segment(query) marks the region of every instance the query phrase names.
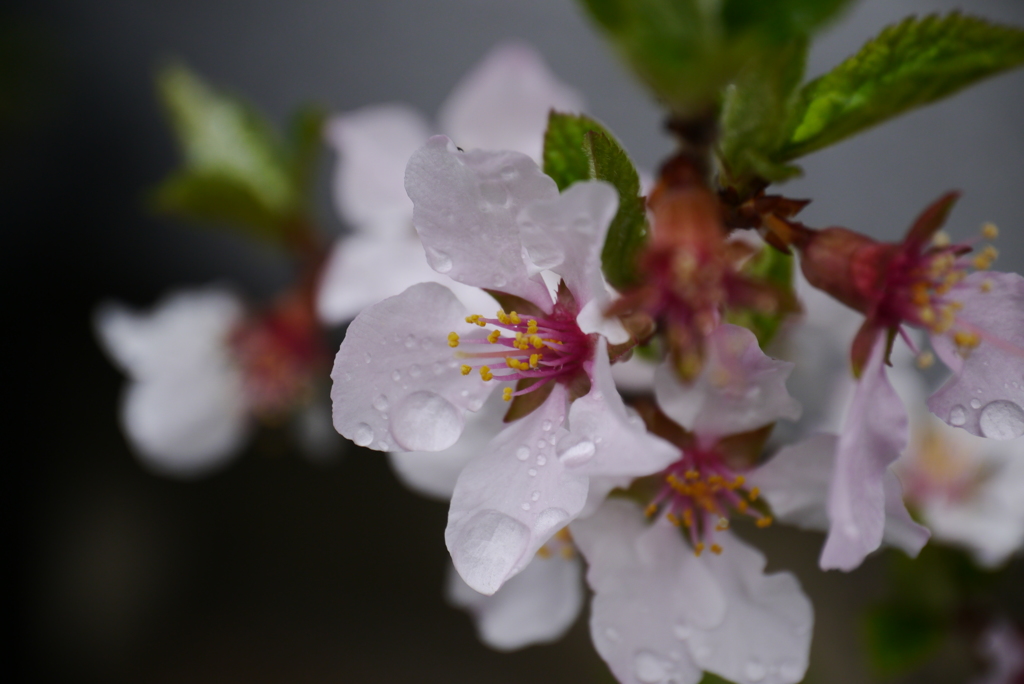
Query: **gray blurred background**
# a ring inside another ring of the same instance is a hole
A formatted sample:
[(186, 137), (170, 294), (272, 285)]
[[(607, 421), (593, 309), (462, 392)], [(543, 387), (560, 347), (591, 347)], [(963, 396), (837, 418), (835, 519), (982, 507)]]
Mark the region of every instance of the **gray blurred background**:
[[(147, 214), (141, 199), (178, 161), (153, 93), (152, 78), (161, 61), (178, 57), (211, 81), (243, 95), (281, 124), (296, 105), (314, 101), (334, 112), (385, 101), (407, 101), (431, 117), (454, 83), (499, 39), (520, 37), (538, 47), (556, 74), (587, 96), (591, 113), (613, 129), (641, 165), (652, 170), (669, 150), (656, 106), (628, 76), (570, 0), (382, 0), (371, 2), (312, 0), (100, 0), (15, 2), (0, 11), (8, 91), (16, 94), (0, 131), (0, 199), (5, 212), (2, 262), (11, 356), (6, 366), (16, 448), (5, 448), (15, 484), (15, 588), (9, 600), (19, 633), (14, 667), (29, 681), (164, 682), (605, 682), (609, 678), (589, 644), (583, 619), (563, 643), (500, 656), (477, 644), (468, 618), (443, 604), (445, 506), (420, 499), (397, 485), (380, 455), (352, 450), (334, 464), (313, 466), (270, 437), (219, 476), (187, 485), (146, 475), (133, 460), (118, 430), (115, 415), (121, 379), (100, 354), (89, 329), (90, 310), (109, 296), (145, 306), (171, 288), (226, 279), (258, 301), (288, 281), (290, 267), (284, 258), (229, 234), (187, 226)], [(999, 269), (1024, 271), (1024, 71), (992, 79), (954, 98), (805, 159), (807, 178), (790, 183), (783, 192), (815, 200), (803, 216), (810, 225), (840, 224), (884, 237), (900, 235), (921, 208), (948, 188), (966, 191), (948, 226), (953, 236), (974, 234), (984, 220), (1001, 226)], [(819, 611), (811, 669), (815, 683), (871, 682), (857, 649), (856, 609), (879, 593), (880, 558), (848, 576), (815, 571), (820, 537), (775, 528), (753, 536), (770, 549), (771, 567), (796, 570)], [(909, 14), (954, 9), (948, 0), (863, 0), (847, 19), (824, 35), (813, 50), (810, 75), (829, 69), (884, 25)], [(1024, 27), (1022, 0), (972, 0), (965, 10)], [(330, 208), (324, 157), (318, 217), (331, 232), (343, 230)]]

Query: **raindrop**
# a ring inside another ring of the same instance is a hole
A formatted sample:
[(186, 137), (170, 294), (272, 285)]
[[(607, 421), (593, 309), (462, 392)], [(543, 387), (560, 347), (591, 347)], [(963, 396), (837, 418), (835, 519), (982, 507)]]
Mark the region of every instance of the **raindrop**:
[(464, 389), (460, 392), (460, 396), (461, 396), (464, 398), (469, 396), (469, 391)]
[(421, 374), (421, 369), (418, 364), (414, 364), (408, 368), (408, 372), (411, 378), (418, 378)]
[(451, 257), (446, 253), (436, 249), (429, 247), (426, 250), (431, 267), (440, 274), (445, 274), (451, 271), (453, 267), (453, 263)]
[(480, 410), (482, 406), (483, 402), (480, 398), (472, 398), (467, 404), (468, 410), (475, 412)]
[(529, 511), (531, 507), (531, 503), (525, 502), (521, 504), (521, 506), (522, 510), (527, 511)]
[(964, 407), (960, 405), (956, 405), (951, 409), (949, 417), (949, 423), (954, 426), (959, 427), (964, 425), (966, 421), (966, 413)]
[(364, 447), (370, 445), (374, 438), (374, 433), (372, 428), (366, 423), (358, 423), (352, 437), (352, 440), (356, 445)]
[(537, 447), (538, 449), (542, 449), (544, 448), (546, 444), (545, 440), (541, 439), (539, 439), (537, 443)]
[(389, 444), (385, 441), (381, 440), (378, 442), (379, 446), (379, 450), (383, 451), (387, 451), (391, 449), (390, 448)]
[(389, 407), (389, 403), (388, 399), (385, 395), (381, 394), (374, 399), (372, 403), (373, 407), (379, 411), (383, 412), (387, 411)]
[(400, 446), (411, 451), (438, 451), (446, 448), (455, 443), (463, 429), (463, 419), (458, 409), (447, 400), (434, 392), (417, 391), (404, 398), (395, 408), (392, 414), (391, 432)]
[(466, 581), (493, 593), (525, 551), (530, 537), (530, 532), (527, 526), (508, 515), (492, 509), (488, 509), (477, 513), (462, 526), (452, 547), (452, 560)]
[(580, 438), (570, 434), (558, 442), (557, 454), (560, 461), (567, 466), (571, 467), (581, 465), (591, 460), (595, 454), (596, 449), (595, 445), (592, 441)]
[(765, 666), (761, 663), (755, 660), (749, 660), (744, 667), (744, 673), (749, 682), (761, 682), (767, 673)]
[(417, 346), (417, 340), (414, 335), (410, 334), (405, 339), (404, 345), (408, 349), (415, 349)]
[(372, 360), (371, 354), (367, 352), (366, 354), (365, 352), (364, 359), (366, 364), (370, 364)]
[(543, 466), (545, 465), (547, 461), (546, 457), (542, 455), (538, 455), (536, 461), (537, 465), (539, 466)]
[(531, 495), (531, 500), (535, 502), (539, 500), (541, 494), (540, 491), (534, 490)]
[(998, 440), (1009, 440), (1024, 436), (1024, 409), (1009, 400), (996, 400), (986, 405), (982, 410), (979, 423), (981, 432), (985, 437)]
[(510, 166), (506, 166), (501, 169), (501, 178), (507, 182), (511, 182), (518, 178), (519, 173), (515, 168)]
[(530, 451), (528, 447), (524, 445), (518, 448), (516, 452), (516, 458), (521, 461), (524, 461), (528, 459), (530, 455)]
[(689, 639), (692, 635), (692, 629), (690, 626), (683, 624), (678, 624), (673, 626), (673, 632), (676, 637), (681, 640), (685, 640)]
[(528, 475), (532, 477), (536, 476), (538, 471), (534, 468), (530, 468), (529, 470), (528, 468)]
[(544, 420), (542, 424), (542, 430), (546, 432), (546, 431), (550, 431), (552, 427), (552, 422), (549, 420)]
[(397, 370), (396, 370), (392, 372), (391, 376), (394, 382), (399, 382), (401, 379), (401, 373)]
[(664, 681), (668, 674), (659, 657), (648, 651), (638, 651), (634, 658), (634, 672), (638, 681), (648, 684), (656, 684)]
[(981, 408), (981, 401), (975, 398), (970, 400), (970, 404), (971, 408), (976, 410)]

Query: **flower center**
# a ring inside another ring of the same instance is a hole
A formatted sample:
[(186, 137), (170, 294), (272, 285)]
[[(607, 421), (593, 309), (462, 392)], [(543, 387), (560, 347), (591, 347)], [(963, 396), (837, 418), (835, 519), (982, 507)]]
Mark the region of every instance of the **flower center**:
[(685, 450), (682, 458), (666, 470), (663, 486), (645, 511), (649, 518), (661, 512), (673, 524), (686, 529), (695, 554), (699, 557), (706, 548), (717, 555), (723, 550), (714, 540), (714, 532), (728, 530), (730, 513), (736, 513), (753, 518), (757, 526), (763, 528), (771, 524), (772, 518), (757, 507), (760, 492), (757, 487), (746, 489), (744, 476), (731, 470), (716, 451)]
[(557, 305), (550, 317), (537, 317), (499, 310), (493, 320), (474, 313), (465, 320), (484, 328), (491, 327), (489, 335), (462, 340), (455, 331), (448, 335), (448, 346), (474, 350), (456, 352), (456, 357), (467, 362), (461, 366), (462, 374), (467, 375), (476, 370), (484, 381), (496, 380), (512, 382), (530, 379), (532, 383), (517, 390), (507, 386), (503, 391), (503, 398), (508, 402), (514, 397), (534, 391), (553, 380), (565, 380), (576, 374), (592, 353), (592, 340), (582, 332), (571, 314)]

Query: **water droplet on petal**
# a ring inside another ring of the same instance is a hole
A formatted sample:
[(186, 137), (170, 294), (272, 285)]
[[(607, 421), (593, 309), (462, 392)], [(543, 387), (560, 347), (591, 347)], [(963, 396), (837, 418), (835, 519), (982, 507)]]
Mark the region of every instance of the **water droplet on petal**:
[(417, 340), (414, 335), (410, 334), (405, 339), (404, 345), (408, 349), (415, 349), (417, 346)]
[(542, 430), (546, 432), (551, 430), (552, 426), (552, 422), (549, 420), (544, 420), (542, 424)]
[(963, 426), (966, 422), (966, 413), (964, 407), (960, 405), (956, 405), (951, 409), (949, 417), (949, 423), (954, 426), (958, 427)]
[(559, 459), (562, 463), (569, 467), (579, 466), (591, 460), (595, 454), (596, 446), (592, 441), (570, 434), (559, 441), (556, 452)]
[(536, 461), (537, 465), (541, 466), (545, 465), (547, 461), (546, 457), (542, 455), (538, 455)]
[(502, 168), (500, 172), (502, 179), (509, 183), (519, 177), (519, 172), (515, 168), (510, 166), (507, 166)]
[(525, 502), (521, 504), (521, 506), (522, 510), (527, 511), (529, 511), (531, 507), (531, 503)]
[(410, 377), (415, 378), (419, 377), (422, 371), (419, 365), (414, 364), (409, 367), (408, 372)]
[(491, 509), (477, 512), (462, 528), (450, 548), (453, 561), (459, 573), (471, 587), (481, 592), (492, 593), (499, 588), (525, 551), (530, 535), (529, 529), (524, 524), (505, 514)]
[(668, 674), (659, 657), (648, 651), (638, 651), (634, 657), (634, 673), (638, 681), (648, 684), (657, 684), (663, 682), (666, 678)]
[(370, 445), (374, 438), (374, 431), (367, 423), (358, 423), (352, 437), (352, 440), (356, 445), (364, 447)]
[(387, 411), (389, 407), (389, 401), (386, 395), (381, 394), (374, 399), (372, 403), (373, 407), (377, 410), (383, 412)]
[(546, 443), (545, 440), (541, 439), (537, 441), (537, 448), (540, 449), (544, 448)]
[(393, 381), (396, 382), (400, 382), (401, 378), (401, 373), (397, 370), (396, 370), (392, 372), (391, 376)]
[(531, 500), (535, 502), (538, 501), (541, 495), (540, 491), (533, 491), (531, 495)]
[(970, 401), (970, 405), (972, 409), (976, 409), (976, 410), (981, 408), (981, 401), (975, 398)]
[(533, 468), (531, 468), (527, 470), (528, 474), (528, 475), (532, 477), (536, 476), (538, 471)]
[(691, 627), (687, 625), (683, 624), (678, 624), (673, 626), (673, 632), (676, 637), (681, 640), (686, 640), (691, 637), (693, 632)]
[(468, 410), (475, 412), (480, 410), (483, 404), (482, 400), (478, 398), (472, 398), (467, 404)]
[(451, 271), (453, 267), (453, 263), (451, 257), (446, 253), (428, 246), (426, 251), (430, 265), (437, 273), (445, 274)]
[(546, 537), (565, 526), (568, 521), (570, 516), (565, 510), (558, 508), (547, 508), (540, 513), (534, 523), (533, 533), (538, 537)]
[(463, 430), (463, 419), (458, 409), (447, 400), (434, 392), (418, 391), (407, 396), (397, 405), (392, 413), (391, 432), (400, 446), (411, 451), (438, 451), (446, 448), (455, 443)]
[(528, 459), (530, 455), (530, 451), (528, 447), (524, 445), (518, 448), (516, 452), (516, 458), (521, 461), (524, 461)]
[(767, 673), (765, 666), (761, 663), (755, 660), (749, 660), (744, 667), (744, 674), (748, 681), (756, 683), (763, 680)]
[(367, 352), (367, 353), (364, 354), (364, 359), (366, 364), (370, 364), (372, 362), (372, 358), (371, 354)]
[(998, 440), (1006, 440), (1015, 439), (1024, 435), (1024, 409), (1009, 400), (996, 400), (986, 405), (982, 410), (979, 422), (981, 432), (985, 437)]

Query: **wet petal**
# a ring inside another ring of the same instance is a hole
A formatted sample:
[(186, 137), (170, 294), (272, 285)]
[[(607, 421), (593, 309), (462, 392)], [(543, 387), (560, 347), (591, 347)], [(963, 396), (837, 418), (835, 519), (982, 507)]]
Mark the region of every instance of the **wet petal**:
[(580, 561), (578, 557), (563, 558), (560, 554), (545, 558), (536, 556), (523, 571), (511, 579), (491, 596), (478, 593), (468, 586), (453, 568), (449, 568), (446, 592), (448, 601), (473, 615), (481, 641), (496, 650), (511, 651), (535, 644), (547, 643), (560, 639), (576, 620), (583, 603), (583, 592)]
[(336, 241), (325, 267), (318, 293), (317, 308), (321, 320), (331, 324), (338, 324), (352, 319), (366, 307), (398, 294), (414, 284), (425, 282), (438, 282), (449, 288), (471, 310), (490, 313), (496, 306), (494, 299), (478, 288), (466, 286), (439, 274), (427, 264), (423, 249), (416, 237), (411, 234), (391, 241), (357, 235), (342, 238)]
[(867, 555), (879, 547), (882, 542), (885, 520), (885, 479), (888, 468), (899, 456), (907, 445), (908, 419), (901, 400), (886, 377), (884, 362), (887, 340), (880, 336), (855, 390), (838, 444), (835, 467), (830, 487), (828, 508), (830, 527), (820, 562), (822, 569), (852, 570), (857, 567)]
[(752, 332), (739, 326), (722, 323), (707, 339), (708, 356), (701, 374), (693, 383), (686, 385), (680, 382), (666, 360), (655, 378), (655, 390), (659, 405), (664, 412), (683, 427), (706, 438), (746, 432), (783, 418), (794, 420), (800, 417), (800, 404), (788, 394), (785, 383), (795, 364), (773, 359), (762, 353)]
[(720, 555), (705, 554), (699, 559), (720, 588), (727, 606), (724, 619), (714, 627), (695, 630), (689, 640), (694, 659), (701, 668), (734, 682), (762, 682), (766, 684), (795, 684), (803, 679), (807, 667), (813, 621), (812, 607), (795, 577), (787, 572), (764, 575), (765, 557), (758, 551), (727, 531), (715, 537), (723, 550)]
[(684, 543), (677, 528), (658, 522), (649, 526), (636, 503), (620, 499), (607, 500), (593, 516), (575, 521), (571, 527), (573, 538), (588, 564), (587, 581), (593, 592), (590, 626), (593, 643), (619, 682), (630, 684), (676, 681), (685, 684), (697, 684), (704, 674), (694, 661), (687, 642), (695, 630), (690, 621), (695, 618), (706, 624), (720, 623), (727, 609), (724, 596), (706, 569)]
[(389, 452), (389, 461), (393, 470), (404, 485), (424, 496), (446, 501), (451, 498), (458, 476), (469, 461), (485, 452), (487, 445), (504, 426), (502, 420), (509, 405), (495, 392), (485, 403), (479, 412), (466, 414), (465, 427), (457, 442), (445, 450), (434, 452)]
[[(957, 373), (929, 398), (928, 405), (932, 412), (950, 425), (964, 429), (974, 435), (1000, 440), (1016, 439), (1024, 436), (1024, 319), (1024, 276), (1013, 273), (977, 272), (967, 277), (950, 296), (964, 305), (957, 318), (983, 333), (981, 343), (960, 363), (953, 361), (950, 365)], [(941, 358), (946, 359), (952, 355), (948, 341), (935, 341), (935, 346)]]
[(748, 484), (761, 488), (761, 495), (769, 502), (773, 515), (781, 521), (806, 529), (823, 531), (828, 529), (827, 503), (829, 486), (833, 475), (838, 436), (826, 434), (816, 434), (794, 445), (783, 448), (766, 463), (745, 474)]
[(536, 272), (549, 269), (561, 276), (580, 308), (599, 297), (598, 306), (602, 313), (608, 302), (608, 295), (601, 269), (601, 255), (607, 231), (618, 207), (618, 193), (612, 185), (602, 181), (588, 181), (574, 184), (552, 200), (535, 202), (525, 207), (518, 218), (522, 241)]
[(467, 150), (479, 148), (518, 151), (540, 161), (543, 145), (543, 138), (549, 111), (578, 112), (584, 107), (580, 95), (556, 79), (546, 66), (538, 53), (529, 46), (521, 43), (506, 43), (495, 48), (469, 73), (455, 87), (439, 112), (440, 127), (461, 147)]
[(406, 173), (406, 188), (414, 204), (414, 224), (424, 245), (428, 262), (435, 270), (463, 283), (520, 296), (550, 312), (551, 299), (541, 278), (531, 279), (515, 219), (523, 207), (533, 202), (551, 200), (559, 196), (554, 181), (544, 174), (531, 159), (519, 153), (474, 151), (460, 153), (450, 139), (436, 135), (410, 159)]
[(331, 377), (334, 426), (341, 434), (359, 445), (378, 450), (440, 451), (455, 443), (462, 431), (465, 411), (478, 411), (494, 386), (474, 374), (463, 377), (454, 349), (450, 348), (447, 339), (450, 331), (465, 337), (479, 334), (480, 328), (465, 322), (466, 309), (449, 289), (434, 283), (422, 283), (366, 309), (352, 322), (336, 358)]
[(351, 226), (377, 238), (401, 240), (411, 233), (412, 205), (404, 189), (405, 167), (410, 157), (428, 138), (431, 132), (425, 120), (412, 108), (398, 103), (366, 107), (332, 118), (326, 126), (326, 138), (338, 154), (334, 180), (334, 198), (340, 215)]
[(587, 477), (563, 463), (556, 455), (555, 443), (567, 433), (563, 426), (568, 407), (566, 388), (559, 383), (542, 405), (527, 416), (512, 423), (496, 436), (481, 455), (466, 466), (460, 475), (453, 493), (445, 539), (456, 568), (469, 586), (482, 593), (490, 595), (526, 566), (540, 547), (579, 513), (585, 503), (587, 492)]
[(648, 432), (641, 418), (628, 412), (616, 388), (611, 372), (606, 345), (598, 344), (590, 371), (592, 383), (590, 392), (572, 403), (569, 413), (569, 433), (556, 444), (556, 451), (564, 462), (593, 478), (587, 506), (588, 512), (593, 510), (613, 488), (627, 486), (633, 479), (662, 471), (679, 458), (679, 449), (670, 443)]

